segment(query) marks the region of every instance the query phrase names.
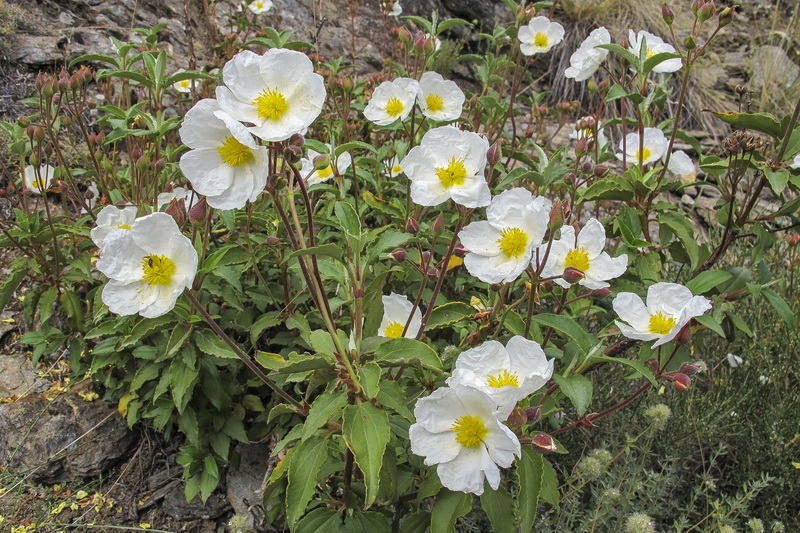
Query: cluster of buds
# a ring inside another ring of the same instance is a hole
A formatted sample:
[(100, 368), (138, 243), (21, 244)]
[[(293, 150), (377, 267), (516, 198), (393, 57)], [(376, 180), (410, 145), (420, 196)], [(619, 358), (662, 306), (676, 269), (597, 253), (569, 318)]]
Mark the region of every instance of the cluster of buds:
[(569, 113), (573, 113), (577, 112), (580, 107), (580, 102), (575, 100), (571, 101), (561, 101), (556, 103), (555, 106), (558, 111)]
[(679, 369), (674, 371), (659, 373), (659, 362), (655, 359), (650, 359), (644, 363), (657, 377), (671, 382), (674, 388), (680, 391), (686, 391), (691, 387), (692, 379), (691, 377), (699, 372), (704, 365), (700, 362), (688, 363), (683, 363)]
[(413, 47), (416, 53), (420, 55), (428, 56), (434, 53), (436, 49), (436, 38), (432, 35), (419, 31), (415, 34)]
[(391, 38), (396, 40), (404, 45), (410, 45), (413, 37), (411, 33), (407, 28), (403, 27), (395, 27), (390, 30), (390, 34)]

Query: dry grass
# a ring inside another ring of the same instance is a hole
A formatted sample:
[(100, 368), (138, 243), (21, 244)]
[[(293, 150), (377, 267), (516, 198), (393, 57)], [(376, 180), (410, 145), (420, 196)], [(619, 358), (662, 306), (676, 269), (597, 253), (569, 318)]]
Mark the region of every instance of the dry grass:
[(5, 0), (0, 0), (0, 55), (5, 54), (10, 48), (10, 44), (8, 41), (8, 36), (12, 35), (19, 29), (25, 26), (26, 13), (20, 7)]

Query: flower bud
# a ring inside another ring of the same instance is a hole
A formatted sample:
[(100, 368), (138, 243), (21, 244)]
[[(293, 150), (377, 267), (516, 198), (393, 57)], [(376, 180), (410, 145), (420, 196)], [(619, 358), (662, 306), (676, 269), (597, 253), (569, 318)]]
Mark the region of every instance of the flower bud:
[(453, 252), (453, 255), (460, 258), (464, 258), (467, 255), (468, 251), (464, 248), (462, 244), (459, 243), (455, 248)]
[(515, 429), (521, 427), (527, 423), (527, 418), (525, 415), (523, 410), (517, 405), (512, 411), (506, 420), (506, 424), (510, 427)]
[(43, 141), (45, 137), (45, 133), (43, 128), (41, 126), (37, 126), (34, 131), (33, 138), (37, 141)]
[(602, 165), (597, 165), (594, 169), (594, 173), (596, 177), (601, 177), (605, 175), (608, 171), (610, 169), (606, 166)]
[(409, 218), (406, 222), (405, 231), (410, 234), (415, 235), (420, 231), (420, 227), (419, 223), (413, 218)]
[(421, 252), (421, 263), (424, 267), (425, 266), (429, 264), (432, 256), (432, 252), (428, 250)]
[(580, 270), (574, 267), (566, 267), (562, 275), (563, 279), (570, 284), (575, 283), (579, 281), (584, 278), (584, 273)]
[(695, 16), (697, 16), (699, 11), (699, 10), (705, 2), (705, 0), (693, 0), (692, 6), (692, 10)]
[(439, 214), (434, 221), (432, 225), (432, 230), (435, 236), (439, 236), (443, 231), (445, 226), (444, 220), (443, 213), (439, 213)]
[(582, 137), (577, 141), (575, 149), (575, 153), (578, 157), (586, 153), (587, 149), (588, 141), (586, 137)]
[(662, 17), (667, 25), (672, 25), (674, 18), (674, 13), (666, 3), (662, 5)]
[(292, 145), (285, 148), (283, 152), (283, 156), (285, 161), (290, 164), (294, 164), (300, 161), (302, 157), (302, 150), (300, 146)]
[(137, 145), (131, 150), (130, 155), (131, 159), (134, 160), (138, 160), (142, 155), (142, 148)]
[(154, 167), (157, 169), (163, 169), (166, 164), (166, 157), (162, 157), (160, 158), (154, 162)]
[(787, 243), (791, 246), (797, 246), (800, 242), (800, 233), (790, 233), (786, 235), (785, 239)]
[(500, 144), (500, 138), (491, 145), (487, 153), (487, 161), (490, 168), (494, 166), (499, 160), (502, 154)]
[(644, 365), (650, 370), (654, 373), (657, 373), (660, 367), (658, 360), (654, 358), (652, 358), (645, 361)]
[(675, 389), (682, 391), (686, 391), (690, 388), (692, 381), (690, 377), (685, 374), (679, 373), (673, 377), (672, 383)]
[(29, 117), (25, 116), (21, 116), (17, 118), (17, 125), (22, 128), (26, 128), (30, 125), (30, 121)]
[(532, 446), (540, 451), (549, 452), (555, 452), (558, 448), (551, 436), (545, 433), (541, 433), (536, 435), (532, 439)]
[(549, 214), (548, 228), (552, 234), (563, 226), (564, 218), (564, 211), (563, 206), (560, 200), (555, 203)]
[(500, 283), (492, 283), (494, 284), (490, 284), (489, 288), (494, 292), (498, 292), (501, 290), (502, 286), (502, 284)]
[(407, 254), (406, 250), (402, 248), (396, 248), (386, 256), (391, 260), (397, 263), (402, 263), (405, 261)]
[(434, 267), (430, 267), (426, 272), (426, 276), (429, 278), (438, 278), (440, 274), (440, 270)]
[(26, 135), (31, 139), (33, 138), (36, 130), (36, 127), (32, 125), (28, 125), (25, 130), (26, 131)]
[(527, 419), (527, 423), (531, 424), (537, 422), (541, 416), (541, 410), (539, 406), (529, 407), (523, 411)]
[(280, 239), (276, 236), (272, 235), (269, 235), (266, 240), (266, 244), (269, 246), (274, 246), (280, 243)]
[(180, 227), (185, 221), (187, 217), (186, 205), (185, 204), (185, 199), (181, 198), (182, 199), (174, 199), (170, 202), (165, 210), (165, 212), (171, 216)]
[(611, 295), (612, 293), (611, 289), (607, 288), (594, 289), (590, 293), (591, 296), (599, 299), (603, 299)]
[(734, 20), (734, 15), (735, 5), (734, 8), (728, 7), (721, 11), (719, 15), (719, 19), (718, 23), (719, 27), (724, 27), (728, 25)]
[(689, 35), (684, 41), (684, 45), (686, 49), (691, 50), (695, 48), (696, 46), (696, 41), (694, 37), (695, 36)]
[(189, 213), (188, 213), (190, 222), (194, 225), (197, 225), (205, 221), (208, 214), (208, 209), (207, 202), (205, 197), (201, 197), (200, 201), (190, 208)]
[[(576, 174), (572, 172), (568, 172), (564, 174), (563, 178), (566, 183), (572, 183), (574, 182), (576, 178)], [(577, 152), (577, 146), (576, 148), (576, 154)]]
[(679, 372), (688, 376), (696, 374), (700, 371), (700, 366), (694, 363), (685, 362), (681, 366), (678, 371)]
[(704, 3), (699, 10), (697, 15), (698, 19), (701, 23), (704, 22), (714, 15), (716, 11), (716, 7), (712, 1)]
[(305, 140), (303, 135), (299, 133), (294, 133), (289, 139), (288, 144), (291, 146), (302, 147), (304, 144)]
[(331, 165), (331, 158), (330, 154), (320, 154), (313, 159), (313, 162), (315, 170), (323, 170), (329, 168)]
[(682, 345), (690, 343), (692, 335), (691, 332), (691, 321), (684, 326), (682, 328), (676, 336), (675, 341), (678, 345)]
[(592, 172), (594, 167), (593, 163), (590, 161), (585, 161), (582, 166), (582, 170), (584, 174), (588, 174)]

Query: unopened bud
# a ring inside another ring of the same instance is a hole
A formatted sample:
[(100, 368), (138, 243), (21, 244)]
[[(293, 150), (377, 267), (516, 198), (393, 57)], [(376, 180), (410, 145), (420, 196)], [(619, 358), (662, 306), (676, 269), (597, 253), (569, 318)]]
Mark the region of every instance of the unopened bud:
[(564, 213), (563, 206), (561, 201), (557, 201), (550, 211), (548, 224), (548, 228), (552, 234), (553, 233), (562, 227), (564, 222)]
[(21, 116), (17, 118), (17, 125), (22, 128), (26, 128), (30, 125), (30, 121), (29, 117), (25, 116)]
[(545, 433), (541, 433), (536, 435), (532, 439), (532, 443), (533, 447), (541, 451), (550, 452), (555, 452), (558, 448), (551, 436)]
[(420, 227), (419, 223), (414, 218), (410, 218), (406, 221), (405, 230), (406, 232), (415, 235), (420, 231)]
[(563, 279), (568, 283), (572, 284), (577, 282), (584, 278), (584, 273), (580, 270), (574, 267), (566, 267), (562, 275)]
[(787, 243), (791, 246), (797, 246), (800, 242), (800, 234), (798, 233), (790, 233), (786, 235), (785, 239)]
[(735, 6), (733, 8), (729, 7), (722, 10), (719, 15), (719, 19), (718, 23), (719, 27), (724, 27), (728, 25), (732, 22), (734, 18), (734, 14)]
[(424, 267), (425, 266), (429, 264), (432, 256), (432, 252), (428, 250), (421, 252), (421, 263)]
[(405, 261), (407, 254), (406, 250), (402, 248), (396, 248), (386, 256), (391, 260), (397, 263), (402, 263)]
[(501, 290), (502, 286), (502, 284), (500, 283), (493, 283), (488, 287), (494, 292), (498, 292)]
[[(569, 172), (564, 174), (563, 178), (565, 182), (569, 183), (573, 183), (574, 182), (576, 178), (576, 174), (572, 172)], [(576, 154), (577, 152), (577, 147), (576, 149)], [(584, 140), (586, 139), (582, 139), (580, 140)]]
[(427, 277), (432, 279), (437, 278), (439, 277), (440, 273), (439, 269), (435, 268), (436, 267), (431, 267), (426, 271), (426, 275)]
[(697, 15), (698, 19), (701, 23), (704, 22), (714, 15), (716, 11), (716, 7), (712, 1), (704, 3), (699, 10)]
[(136, 163), (139, 169), (143, 170), (149, 167), (151, 163), (150, 159), (149, 154), (144, 154), (143, 156), (138, 159)]
[(685, 374), (679, 373), (673, 377), (672, 383), (675, 389), (682, 391), (688, 390), (691, 386), (692, 381), (690, 377)]
[(601, 177), (605, 175), (608, 171), (610, 169), (606, 166), (602, 165), (598, 165), (594, 167), (594, 173), (596, 177)]
[(705, 2), (705, 0), (693, 0), (692, 6), (692, 10), (695, 16), (697, 16), (700, 8), (702, 7)]
[(652, 358), (645, 361), (645, 365), (651, 372), (656, 373), (659, 371), (660, 367), (658, 360), (654, 358)]
[(680, 345), (689, 344), (691, 341), (692, 334), (691, 333), (691, 321), (685, 325), (679, 332), (676, 336), (675, 339), (676, 344)]
[(138, 160), (142, 155), (142, 148), (137, 145), (131, 150), (130, 155), (131, 159), (136, 160)]
[(694, 363), (684, 362), (679, 369), (679, 372), (688, 376), (696, 374), (700, 371), (700, 366)]
[(36, 127), (32, 125), (28, 125), (25, 130), (26, 131), (26, 135), (31, 139), (33, 139), (36, 129)]
[(277, 236), (269, 235), (266, 240), (266, 244), (269, 246), (273, 246), (277, 245), (280, 241), (280, 240)]
[(611, 295), (612, 293), (611, 289), (610, 289), (606, 287), (606, 288), (595, 289), (590, 292), (591, 296), (598, 299), (603, 299)]
[(292, 145), (285, 148), (283, 152), (283, 156), (285, 161), (290, 164), (294, 164), (300, 161), (302, 157), (302, 150), (300, 146)]
[(584, 174), (588, 174), (592, 172), (594, 167), (592, 162), (590, 161), (585, 161), (582, 166), (582, 170)]
[(185, 199), (181, 198), (182, 199), (174, 199), (170, 202), (164, 212), (168, 214), (174, 219), (176, 223), (180, 226), (186, 221), (187, 215), (186, 207), (185, 203)]
[(401, 27), (397, 29), (396, 37), (399, 41), (407, 45), (412, 42), (413, 37), (411, 33), (406, 27)]
[(490, 147), (487, 153), (487, 160), (490, 168), (494, 166), (499, 160), (501, 156), (500, 140), (498, 138)]
[(662, 5), (662, 17), (664, 21), (665, 21), (667, 25), (672, 25), (674, 18), (674, 13), (666, 3)]
[(328, 154), (320, 154), (313, 159), (313, 162), (315, 170), (323, 170), (328, 169), (331, 165), (331, 156)]
[(303, 135), (299, 133), (294, 133), (289, 139), (288, 144), (291, 146), (301, 147), (305, 144), (305, 139)]
[(443, 214), (441, 212), (433, 222), (432, 226), (432, 230), (435, 235), (440, 235), (443, 231), (445, 226)]
[(208, 209), (207, 202), (205, 197), (201, 197), (200, 201), (190, 208), (189, 213), (189, 220), (193, 225), (197, 225), (205, 221), (208, 213)]
[(587, 137), (583, 137), (577, 140), (575, 150), (576, 156), (580, 156), (586, 153), (588, 142)]
[(506, 420), (506, 424), (510, 427), (515, 429), (521, 427), (527, 423), (527, 419), (523, 410), (519, 406), (515, 406), (514, 408)]
[(524, 410), (524, 413), (529, 424), (537, 422), (541, 416), (541, 409), (537, 406), (532, 406), (534, 407), (529, 407)]
[(34, 140), (39, 141), (43, 141), (45, 137), (45, 133), (43, 128), (41, 126), (37, 126), (35, 129), (33, 136)]
[(684, 45), (686, 49), (691, 50), (695, 48), (696, 46), (696, 41), (694, 37), (695, 36), (689, 35), (684, 41)]

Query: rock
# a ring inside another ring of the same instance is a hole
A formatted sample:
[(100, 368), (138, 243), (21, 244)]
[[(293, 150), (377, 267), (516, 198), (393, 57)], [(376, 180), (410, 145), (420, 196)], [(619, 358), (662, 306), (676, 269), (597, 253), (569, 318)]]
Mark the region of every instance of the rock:
[(9, 404), (0, 405), (0, 461), (13, 473), (30, 475), (31, 481), (50, 483), (63, 482), (98, 476), (107, 470), (126, 454), (134, 442), (134, 435), (112, 405), (101, 401), (87, 402), (70, 392), (50, 400), (43, 394), (30, 395)]
[(185, 485), (179, 482), (172, 491), (165, 495), (162, 507), (163, 511), (178, 521), (213, 520), (219, 517), (229, 510), (230, 506), (225, 498), (218, 492), (214, 492), (204, 504), (198, 494), (191, 502), (187, 503), (185, 495)]
[(48, 389), (49, 385), (48, 381), (39, 377), (27, 357), (23, 355), (5, 355), (0, 357), (0, 398), (6, 398), (16, 396), (21, 396), (30, 393), (37, 393), (42, 392)]
[(695, 201), (693, 197), (687, 194), (683, 194), (680, 200), (681, 204), (682, 204), (688, 207), (692, 207), (694, 205)]
[(246, 526), (253, 529), (254, 519), (251, 510), (253, 506), (261, 505), (261, 497), (256, 491), (260, 491), (267, 469), (267, 460), (270, 454), (270, 447), (265, 443), (246, 444), (240, 444), (236, 449), (240, 456), (240, 464), (238, 470), (230, 468), (226, 477), (228, 499), (236, 514), (248, 516)]

